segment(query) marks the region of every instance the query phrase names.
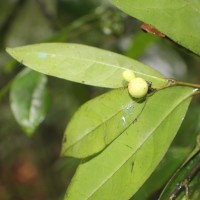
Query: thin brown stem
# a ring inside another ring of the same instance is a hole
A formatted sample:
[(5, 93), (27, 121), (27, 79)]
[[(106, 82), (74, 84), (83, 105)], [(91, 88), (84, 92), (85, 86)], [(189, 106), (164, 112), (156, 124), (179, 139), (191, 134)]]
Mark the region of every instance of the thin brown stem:
[(192, 87), (198, 89), (200, 89), (200, 85), (199, 84), (195, 84), (191, 83), (183, 82), (176, 81), (175, 84), (175, 85), (180, 86), (185, 86)]
[(168, 83), (165, 85), (158, 88), (152, 88), (152, 92), (149, 93), (149, 95), (151, 95), (158, 91), (171, 87), (176, 86), (184, 86), (191, 87), (198, 90), (195, 92), (198, 93), (200, 92), (200, 84), (196, 84), (184, 82), (173, 80), (175, 79), (168, 79)]

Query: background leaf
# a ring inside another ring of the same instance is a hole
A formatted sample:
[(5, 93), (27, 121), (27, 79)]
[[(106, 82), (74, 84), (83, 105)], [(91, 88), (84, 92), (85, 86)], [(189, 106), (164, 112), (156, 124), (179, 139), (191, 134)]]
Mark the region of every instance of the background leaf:
[(7, 52), (17, 60), (27, 66), (37, 71), (42, 73), (77, 82), (90, 85), (103, 87), (114, 88), (124, 87), (127, 83), (123, 79), (122, 72), (128, 68), (133, 70), (138, 76), (143, 78), (147, 81), (153, 82), (153, 87), (157, 87), (166, 84), (167, 80), (161, 78), (164, 78), (160, 73), (145, 65), (132, 59), (126, 57), (118, 54), (96, 48), (83, 45), (75, 44), (53, 43), (45, 43), (43, 44), (38, 44), (20, 47), (11, 49), (8, 47)]
[(89, 101), (81, 107), (73, 117), (67, 128), (65, 132), (65, 136), (64, 142), (62, 146), (62, 156), (70, 156), (82, 158), (86, 157), (98, 152), (103, 149), (109, 144), (125, 130), (135, 120), (142, 111), (146, 101), (138, 102), (134, 101), (130, 96), (127, 89), (117, 89), (99, 96), (94, 99)]
[(29, 136), (33, 134), (38, 126), (44, 118), (50, 106), (51, 100), (51, 98), (48, 91), (46, 87), (47, 80), (46, 76), (43, 75), (34, 71), (27, 69), (21, 72), (21, 73), (17, 75), (12, 85), (11, 91), (10, 94), (10, 102), (11, 108), (15, 117), (17, 121), (25, 132)]
[(125, 55), (132, 58), (137, 59), (142, 55), (143, 55), (145, 51), (147, 48), (148, 47), (159, 39), (160, 38), (152, 34), (147, 34), (143, 32), (140, 31), (136, 34), (135, 34), (133, 39), (130, 44), (129, 48), (126, 50)]
[[(191, 199), (199, 199), (200, 195), (199, 189), (200, 177), (199, 171), (200, 161), (200, 154), (199, 147), (197, 147), (191, 154), (187, 160), (177, 171), (168, 183), (164, 189), (160, 197), (159, 196), (159, 200), (162, 200), (169, 199), (171, 196), (181, 183), (182, 182), (186, 179), (187, 179), (191, 182), (189, 183), (188, 184), (189, 190), (189, 194)], [(178, 200), (179, 199), (183, 199), (183, 196), (185, 196), (185, 190), (184, 185), (181, 190), (181, 187), (178, 193), (174, 193)], [(196, 173), (193, 172), (197, 169)], [(193, 178), (191, 175), (191, 174), (194, 176)]]
[(142, 113), (135, 123), (131, 125), (131, 126), (100, 154), (90, 160), (83, 162), (79, 167), (73, 179), (65, 197), (65, 199), (71, 200), (96, 199), (107, 199), (111, 200), (118, 199), (128, 199), (135, 193), (154, 170), (166, 152), (180, 125), (186, 112), (191, 99), (190, 97), (193, 93), (193, 89), (186, 87), (173, 87), (160, 91), (149, 97)]
[(167, 35), (170, 38), (179, 44), (189, 49), (200, 56), (200, 26), (198, 26), (200, 17), (200, 4), (198, 0), (194, 0), (190, 2), (186, 0), (175, 0), (177, 1), (169, 0), (159, 0), (161, 1), (153, 0), (144, 1), (136, 0), (111, 0), (116, 6), (128, 14), (144, 22), (152, 25), (156, 27), (160, 31)]

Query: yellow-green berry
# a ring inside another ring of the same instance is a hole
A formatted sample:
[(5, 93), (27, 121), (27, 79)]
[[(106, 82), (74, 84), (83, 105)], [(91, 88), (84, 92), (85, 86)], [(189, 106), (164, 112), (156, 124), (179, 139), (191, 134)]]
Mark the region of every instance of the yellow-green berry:
[(145, 96), (147, 94), (148, 90), (148, 85), (146, 81), (142, 78), (138, 78), (140, 77), (136, 78), (130, 81), (128, 85), (128, 90), (131, 96), (135, 98), (141, 98)]
[(125, 81), (126, 80), (128, 82), (129, 82), (135, 78), (136, 78), (136, 76), (134, 72), (132, 70), (128, 69), (124, 71), (122, 75)]

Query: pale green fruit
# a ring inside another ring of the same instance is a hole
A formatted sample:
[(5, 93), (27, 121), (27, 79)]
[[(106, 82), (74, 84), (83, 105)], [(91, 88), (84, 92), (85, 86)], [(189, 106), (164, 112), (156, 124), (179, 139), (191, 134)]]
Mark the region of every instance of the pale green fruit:
[(125, 81), (126, 80), (128, 82), (129, 82), (135, 78), (136, 78), (136, 76), (134, 72), (132, 70), (129, 69), (125, 70), (122, 74), (122, 75)]
[(138, 78), (140, 77), (136, 78), (130, 81), (128, 85), (128, 90), (131, 96), (135, 98), (141, 98), (145, 96), (147, 94), (148, 90), (148, 85), (146, 81), (142, 78)]

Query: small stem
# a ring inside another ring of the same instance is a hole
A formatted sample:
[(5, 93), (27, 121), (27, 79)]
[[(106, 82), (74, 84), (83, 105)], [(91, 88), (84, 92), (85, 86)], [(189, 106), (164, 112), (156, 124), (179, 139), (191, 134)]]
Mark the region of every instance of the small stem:
[(167, 88), (175, 86), (184, 86), (191, 87), (195, 89), (197, 89), (197, 90), (195, 94), (200, 93), (200, 84), (196, 84), (184, 82), (173, 80), (175, 79), (168, 79), (168, 80), (167, 84), (158, 88), (152, 88), (150, 87), (149, 89), (148, 96), (150, 96), (154, 94), (154, 93)]
[(174, 85), (177, 86), (185, 86), (192, 87), (198, 89), (200, 89), (200, 84), (196, 84), (184, 82), (175, 81)]

